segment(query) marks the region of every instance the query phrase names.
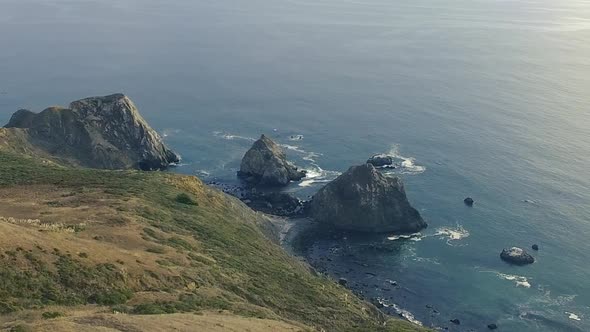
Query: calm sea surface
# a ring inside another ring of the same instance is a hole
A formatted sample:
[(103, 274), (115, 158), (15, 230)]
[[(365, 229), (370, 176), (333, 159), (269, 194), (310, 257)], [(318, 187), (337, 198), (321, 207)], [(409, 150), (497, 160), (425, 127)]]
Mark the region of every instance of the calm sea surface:
[[(337, 277), (352, 260), (362, 261), (370, 274), (352, 280), (375, 286), (372, 295), (411, 313), (426, 326), (450, 326), (451, 330), (485, 330), (488, 323), (497, 323), (502, 331), (590, 331), (590, 2), (573, 0), (226, 0), (214, 1), (192, 0), (0, 0), (0, 121), (5, 122), (18, 107), (39, 111), (50, 105), (64, 105), (82, 97), (120, 92), (130, 95), (148, 121), (165, 136), (168, 143), (183, 155), (185, 164), (178, 171), (232, 182), (242, 154), (261, 133), (268, 133), (283, 144), (294, 161), (310, 171), (311, 179), (287, 189), (305, 198), (324, 183), (375, 153), (391, 153), (404, 165), (395, 172), (404, 178), (410, 199), (431, 226), (414, 240), (396, 239), (395, 234), (373, 237), (318, 241), (308, 248), (310, 257), (330, 250), (336, 262), (327, 270)], [(501, 248), (515, 245), (529, 248), (534, 242), (540, 245), (536, 264), (524, 267), (509, 266), (498, 259)], [(461, 201), (467, 196), (475, 197), (475, 208), (466, 208)], [(381, 287), (393, 280), (399, 285), (386, 292)], [(462, 320), (459, 328), (447, 322), (454, 317)]]

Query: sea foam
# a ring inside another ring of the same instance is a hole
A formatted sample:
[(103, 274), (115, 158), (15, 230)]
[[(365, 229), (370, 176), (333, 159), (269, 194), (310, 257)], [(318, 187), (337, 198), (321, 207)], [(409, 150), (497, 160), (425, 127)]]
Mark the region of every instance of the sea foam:
[(392, 157), (395, 161), (394, 163), (397, 168), (393, 168), (385, 172), (386, 175), (403, 174), (419, 174), (423, 173), (426, 169), (426, 167), (416, 164), (416, 161), (414, 157), (407, 157), (400, 154), (398, 145), (393, 145), (390, 150), (381, 156)]
[(393, 308), (396, 313), (404, 318), (409, 321), (417, 325), (422, 326), (423, 326), (423, 323), (416, 319), (414, 315), (410, 312), (404, 309), (403, 309), (396, 304), (394, 303), (388, 303), (385, 299), (379, 298), (377, 298), (378, 303), (384, 307), (387, 308)]
[(434, 235), (442, 238), (447, 238), (447, 244), (453, 246), (456, 241), (469, 237), (470, 233), (460, 225), (458, 225), (454, 228), (448, 227), (442, 227), (437, 229)]

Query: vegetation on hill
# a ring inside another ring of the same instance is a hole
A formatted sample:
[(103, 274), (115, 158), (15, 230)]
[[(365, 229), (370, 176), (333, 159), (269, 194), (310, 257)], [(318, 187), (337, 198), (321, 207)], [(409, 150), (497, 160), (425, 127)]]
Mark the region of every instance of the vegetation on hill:
[[(165, 314), (171, 319), (190, 319), (180, 313), (226, 313), (232, 317), (246, 317), (278, 321), (301, 330), (349, 331), (415, 331), (421, 329), (409, 323), (386, 317), (375, 308), (326, 277), (314, 274), (307, 265), (290, 256), (273, 240), (274, 230), (267, 218), (249, 209), (238, 200), (206, 186), (197, 178), (162, 172), (116, 171), (63, 167), (40, 158), (14, 152), (14, 146), (8, 149), (0, 144), (0, 234), (0, 280), (0, 328), (19, 328), (36, 325), (35, 316), (49, 325), (53, 320), (66, 322), (73, 309), (54, 310), (63, 306), (79, 308), (93, 304), (105, 309), (102, 315), (125, 312), (130, 319), (146, 314)], [(18, 316), (22, 310), (47, 313), (34, 315)]]

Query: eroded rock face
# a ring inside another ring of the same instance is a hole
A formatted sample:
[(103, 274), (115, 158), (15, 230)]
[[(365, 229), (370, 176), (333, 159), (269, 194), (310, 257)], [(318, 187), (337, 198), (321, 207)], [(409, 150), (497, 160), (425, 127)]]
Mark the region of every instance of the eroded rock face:
[(122, 94), (116, 94), (108, 96), (88, 98), (72, 102), (68, 108), (56, 107), (50, 107), (38, 114), (27, 110), (19, 110), (12, 117), (6, 127), (11, 128), (21, 128), (26, 130), (32, 144), (60, 158), (85, 167), (112, 169), (126, 169), (133, 168), (147, 170), (163, 169), (174, 163), (179, 162), (180, 157), (165, 146), (157, 132), (152, 129), (141, 116), (132, 101), (126, 96)]
[(368, 164), (372, 164), (373, 166), (378, 167), (392, 166), (394, 162), (394, 161), (393, 157), (385, 155), (375, 155), (370, 158), (367, 161)]
[(285, 186), (291, 181), (298, 181), (305, 177), (305, 172), (300, 170), (291, 163), (287, 161), (285, 153), (281, 147), (269, 138), (264, 135), (262, 135), (247, 152), (243, 158), (238, 176), (253, 185), (270, 186)]
[(523, 248), (513, 247), (508, 249), (503, 249), (500, 256), (502, 260), (513, 264), (520, 265), (532, 264), (535, 261), (534, 257), (527, 253)]
[(428, 226), (417, 210), (410, 205), (407, 199), (403, 184), (399, 178), (384, 177), (371, 163), (359, 166), (353, 166), (349, 170), (321, 189), (313, 196), (311, 204), (311, 215), (317, 222), (330, 225), (340, 229), (369, 232), (403, 232), (414, 233)]

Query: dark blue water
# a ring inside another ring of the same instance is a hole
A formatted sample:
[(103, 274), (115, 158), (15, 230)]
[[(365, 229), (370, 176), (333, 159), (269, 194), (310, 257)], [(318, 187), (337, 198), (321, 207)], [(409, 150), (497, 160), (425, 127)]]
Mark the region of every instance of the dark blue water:
[[(291, 146), (288, 155), (316, 177), (287, 189), (305, 197), (350, 165), (361, 163), (372, 154), (392, 151), (406, 166), (397, 171), (404, 179), (410, 199), (431, 225), (419, 240), (349, 239), (344, 245), (353, 247), (355, 259), (364, 259), (380, 281), (396, 280), (401, 288), (381, 294), (425, 324), (439, 326), (449, 318), (460, 318), (462, 328), (480, 330), (493, 321), (504, 331), (590, 331), (590, 111), (590, 5), (587, 1), (413, 0), (324, 0), (128, 1), (0, 0), (0, 120), (7, 121), (12, 111), (25, 107), (36, 110), (88, 96), (124, 92), (135, 101), (145, 118), (166, 136), (167, 142), (185, 157), (181, 172), (232, 181), (240, 159), (252, 140), (264, 132)], [(535, 242), (541, 247), (534, 265), (514, 268), (499, 261), (501, 248), (516, 245), (529, 248)], [(311, 247), (312, 254), (343, 245), (342, 240), (330, 240)], [(371, 242), (394, 246), (392, 250), (363, 250)], [(461, 201), (468, 195), (477, 200), (474, 209), (466, 208)], [(441, 313), (434, 318), (424, 309), (428, 303)], [(290, 135), (303, 135), (303, 140), (291, 141)]]

